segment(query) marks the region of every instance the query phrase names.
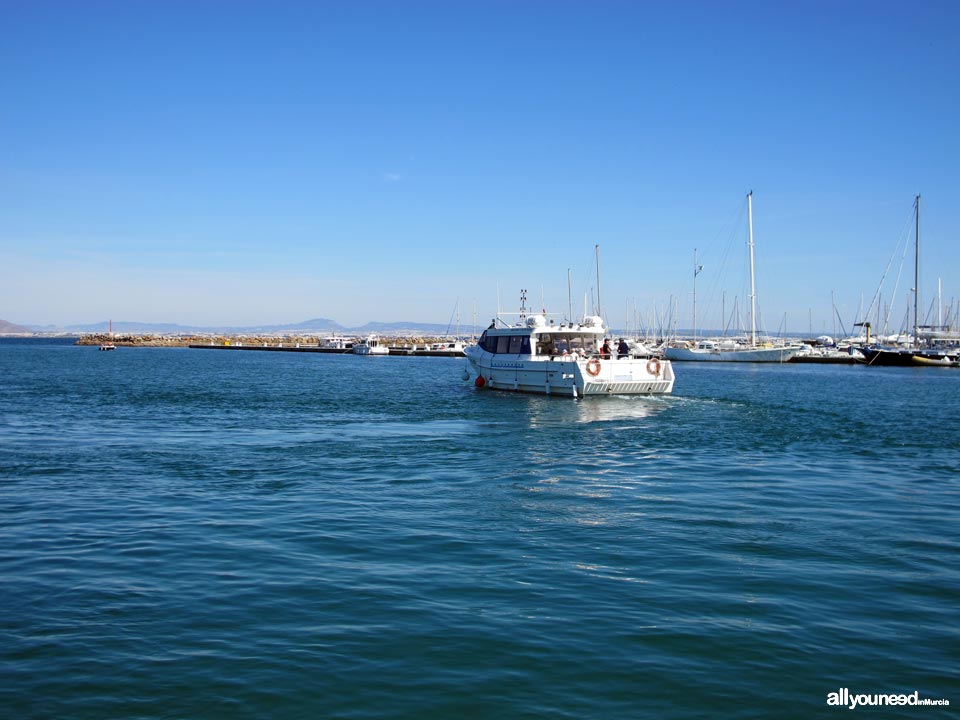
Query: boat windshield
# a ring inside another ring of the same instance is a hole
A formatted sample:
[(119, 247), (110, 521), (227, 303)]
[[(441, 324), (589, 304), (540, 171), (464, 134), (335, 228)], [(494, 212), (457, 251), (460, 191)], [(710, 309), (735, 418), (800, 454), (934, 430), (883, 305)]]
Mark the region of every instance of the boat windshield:
[(590, 355), (597, 352), (596, 335), (588, 335), (563, 333), (561, 334), (543, 334), (539, 336), (537, 345), (538, 355), (562, 355), (567, 354)]
[(488, 335), (485, 330), (478, 343), (480, 347), (488, 352), (496, 354), (531, 354), (531, 350), (530, 339), (528, 335)]

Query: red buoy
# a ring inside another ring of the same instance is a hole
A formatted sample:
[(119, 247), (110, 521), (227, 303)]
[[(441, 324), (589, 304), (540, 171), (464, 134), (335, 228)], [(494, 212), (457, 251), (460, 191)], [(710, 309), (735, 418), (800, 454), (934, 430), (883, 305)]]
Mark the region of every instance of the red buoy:
[(476, 378), (475, 383), (476, 387), (481, 388), (486, 384), (485, 378), (481, 375)]

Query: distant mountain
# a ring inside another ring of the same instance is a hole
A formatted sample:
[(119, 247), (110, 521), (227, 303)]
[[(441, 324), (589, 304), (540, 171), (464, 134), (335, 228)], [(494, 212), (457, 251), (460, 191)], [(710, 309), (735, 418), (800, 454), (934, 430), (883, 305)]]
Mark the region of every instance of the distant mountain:
[[(434, 336), (446, 334), (447, 326), (438, 324), (406, 322), (371, 322), (359, 327), (346, 327), (329, 318), (315, 318), (294, 323), (252, 326), (190, 326), (173, 323), (149, 323), (130, 321), (114, 321), (111, 326), (115, 334), (151, 334), (166, 335), (215, 334), (288, 334), (303, 333), (318, 334), (323, 333), (364, 335), (370, 333), (424, 335)], [(27, 332), (106, 333), (111, 325), (108, 320), (95, 323), (70, 325), (65, 327), (35, 326), (18, 330), (3, 330), (0, 324), (0, 332)]]
[(4, 320), (0, 320), (0, 334), (24, 334), (33, 332), (33, 329), (23, 326), (14, 324)]
[(322, 332), (340, 332), (346, 329), (336, 322), (326, 318), (315, 318), (297, 323), (286, 325), (273, 326), (279, 329), (289, 329), (289, 331), (299, 330), (313, 332), (321, 331)]
[(362, 326), (348, 329), (350, 331), (358, 334), (375, 333), (387, 333), (399, 335), (406, 334), (416, 334), (433, 336), (444, 335), (447, 330), (447, 326), (438, 324), (402, 322), (385, 323), (381, 322), (369, 322)]

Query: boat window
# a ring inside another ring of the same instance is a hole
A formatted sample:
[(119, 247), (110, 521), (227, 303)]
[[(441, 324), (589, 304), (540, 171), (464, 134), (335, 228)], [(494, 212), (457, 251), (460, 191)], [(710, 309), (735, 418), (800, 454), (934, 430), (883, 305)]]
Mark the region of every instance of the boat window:
[[(522, 348), (523, 340), (528, 338), (521, 336), (514, 336), (510, 338), (510, 346), (509, 353), (514, 354), (519, 354), (522, 352)], [(527, 346), (528, 350), (527, 351), (529, 354), (529, 340)]]
[(509, 352), (510, 336), (501, 336), (497, 338), (497, 348), (494, 352), (503, 354)]
[(485, 330), (481, 336), (478, 342), (478, 346), (482, 349), (487, 350), (487, 334)]
[(571, 336), (570, 347), (571, 352), (588, 355), (596, 352), (596, 348), (593, 336), (579, 336)]
[(557, 345), (552, 341), (548, 335), (543, 335), (540, 342), (537, 343), (537, 355), (546, 356), (555, 354), (557, 350)]

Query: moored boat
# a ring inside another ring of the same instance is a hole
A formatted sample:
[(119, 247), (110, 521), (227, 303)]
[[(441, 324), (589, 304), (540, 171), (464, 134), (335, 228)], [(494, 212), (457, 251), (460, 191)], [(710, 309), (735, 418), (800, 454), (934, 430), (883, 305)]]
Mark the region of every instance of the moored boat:
[(104, 342), (100, 344), (99, 349), (101, 351), (111, 351), (116, 350), (116, 346), (113, 341), (112, 318), (109, 322), (108, 339)]
[(931, 366), (960, 367), (960, 336), (940, 326), (933, 328), (920, 326), (919, 303), (920, 271), (919, 265), (920, 249), (920, 211), (921, 195), (916, 195), (914, 207), (915, 228), (914, 243), (914, 290), (912, 298), (913, 331), (904, 344), (894, 347), (879, 345), (871, 345), (869, 339), (870, 322), (857, 323), (867, 328), (867, 344), (859, 349), (865, 358), (866, 364), (873, 366)]
[(354, 354), (367, 356), (370, 355), (389, 355), (390, 351), (388, 346), (383, 344), (379, 336), (375, 334), (370, 334), (361, 342), (353, 345), (352, 350)]
[(439, 355), (445, 355), (460, 356), (464, 355), (465, 350), (465, 346), (463, 342), (458, 339), (453, 341), (448, 341), (433, 343), (427, 348), (430, 354)]
[(674, 345), (663, 350), (666, 358), (677, 361), (753, 362), (787, 362), (796, 356), (801, 350), (801, 346), (775, 345), (757, 345), (729, 340), (702, 340), (691, 346)]
[[(715, 340), (696, 340), (692, 343), (686, 342), (679, 342), (665, 348), (664, 354), (667, 359), (678, 361), (752, 362), (788, 362), (802, 350), (802, 346), (797, 344), (790, 345), (758, 341), (756, 300), (752, 198), (752, 190), (747, 196), (748, 238), (750, 282), (750, 313), (751, 325), (749, 337), (743, 341), (726, 338)], [(696, 278), (702, 269), (697, 263), (695, 254), (694, 268), (694, 333), (696, 336)]]
[(318, 341), (318, 347), (325, 350), (340, 350), (347, 352), (351, 350), (354, 344), (353, 340), (338, 335), (334, 335), (323, 338)]
[(879, 346), (861, 347), (860, 352), (865, 356), (865, 364), (869, 366), (892, 366), (899, 367), (922, 366), (933, 366), (956, 367), (960, 364), (960, 357), (954, 353), (936, 351), (927, 349), (907, 348), (892, 348)]

